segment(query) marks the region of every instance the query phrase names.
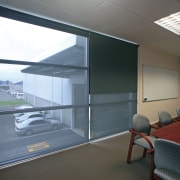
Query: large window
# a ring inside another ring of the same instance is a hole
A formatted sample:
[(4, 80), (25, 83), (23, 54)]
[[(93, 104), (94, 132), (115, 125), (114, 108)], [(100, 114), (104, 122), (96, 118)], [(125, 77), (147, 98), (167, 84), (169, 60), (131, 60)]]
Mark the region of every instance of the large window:
[(88, 141), (88, 116), (88, 107), (89, 103), (88, 94), (88, 72), (87, 49), (88, 41), (87, 37), (79, 35), (75, 33), (64, 32), (57, 30), (58, 24), (55, 29), (31, 24), (11, 19), (4, 17), (0, 17), (0, 37), (1, 41), (0, 46), (0, 132), (0, 165), (19, 160), (40, 155), (65, 148), (80, 144)]
[(0, 104), (0, 166), (4, 165), (28, 158), (41, 156), (90, 141), (99, 138), (122, 132), (127, 130), (131, 127), (133, 114), (137, 112), (137, 45), (95, 33), (48, 20), (0, 7)]

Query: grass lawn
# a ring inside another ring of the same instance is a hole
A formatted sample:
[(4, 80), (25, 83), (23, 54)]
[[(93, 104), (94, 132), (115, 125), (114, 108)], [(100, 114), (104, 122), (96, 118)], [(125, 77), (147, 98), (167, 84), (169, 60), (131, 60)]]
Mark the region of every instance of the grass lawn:
[(0, 106), (13, 106), (18, 105), (25, 104), (25, 101), (23, 100), (13, 100), (9, 101), (0, 101)]

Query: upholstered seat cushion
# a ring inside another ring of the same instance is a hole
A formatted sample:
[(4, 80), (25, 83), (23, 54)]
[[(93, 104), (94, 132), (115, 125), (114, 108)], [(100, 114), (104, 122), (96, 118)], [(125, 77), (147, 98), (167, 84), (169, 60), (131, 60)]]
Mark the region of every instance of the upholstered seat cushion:
[(157, 168), (154, 170), (154, 174), (156, 174), (156, 175), (164, 180), (180, 180), (180, 174), (178, 174), (170, 170), (161, 168)]
[[(134, 144), (135, 144), (139, 145), (148, 149), (150, 149), (150, 147), (147, 141), (143, 138), (141, 137), (136, 138), (134, 140)], [(150, 136), (146, 136), (151, 142), (154, 147), (154, 142), (156, 138)]]

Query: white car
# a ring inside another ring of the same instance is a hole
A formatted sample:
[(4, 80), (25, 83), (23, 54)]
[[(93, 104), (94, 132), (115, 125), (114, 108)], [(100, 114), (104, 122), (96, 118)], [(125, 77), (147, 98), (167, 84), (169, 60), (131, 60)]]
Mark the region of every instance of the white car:
[(29, 135), (27, 136), (34, 134), (32, 133), (44, 132), (42, 131), (56, 130), (61, 127), (61, 125), (60, 121), (53, 119), (47, 119), (40, 117), (33, 117), (35, 118), (30, 118), (20, 123), (17, 123), (15, 127), (15, 132), (16, 130), (17, 134)]
[(17, 93), (16, 95), (16, 99), (24, 99), (24, 93)]
[(20, 123), (30, 118), (39, 117), (45, 118), (44, 117), (45, 115), (41, 112), (28, 112), (24, 113), (24, 114), (17, 117), (15, 117), (15, 126), (19, 123)]
[[(15, 107), (15, 110), (21, 110), (26, 109), (33, 108), (33, 106), (29, 104), (25, 104)], [(24, 114), (26, 113), (15, 113), (14, 115), (16, 120), (19, 116), (25, 115)]]
[(17, 92), (15, 91), (10, 91), (10, 94), (14, 96), (16, 96)]

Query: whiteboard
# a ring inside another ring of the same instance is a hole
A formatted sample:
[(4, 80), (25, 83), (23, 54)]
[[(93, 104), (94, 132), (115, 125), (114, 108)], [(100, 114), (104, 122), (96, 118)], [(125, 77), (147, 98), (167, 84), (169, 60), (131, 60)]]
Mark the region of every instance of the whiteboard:
[(143, 101), (149, 101), (167, 99), (174, 98), (178, 98), (179, 94), (179, 71), (177, 70), (168, 69), (150, 66), (147, 66), (143, 65), (143, 71), (142, 69), (143, 77)]

